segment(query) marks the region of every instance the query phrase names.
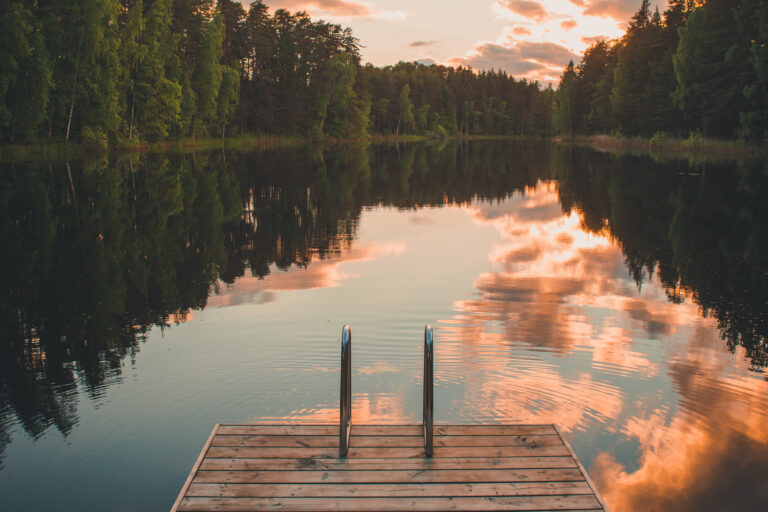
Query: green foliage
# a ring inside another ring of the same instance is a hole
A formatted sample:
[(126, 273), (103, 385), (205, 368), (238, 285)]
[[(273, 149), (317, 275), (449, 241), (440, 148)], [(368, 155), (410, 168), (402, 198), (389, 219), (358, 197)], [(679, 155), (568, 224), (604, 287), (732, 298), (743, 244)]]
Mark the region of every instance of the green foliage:
[(223, 24), (219, 15), (203, 25), (203, 36), (196, 58), (196, 64), (192, 80), (192, 85), (196, 96), (195, 113), (192, 117), (197, 121), (193, 126), (193, 136), (199, 132), (206, 132), (208, 126), (212, 126), (216, 122), (218, 111), (217, 104), (219, 92), (222, 82), (222, 67), (219, 63), (223, 54)]
[(39, 30), (40, 22), (20, 3), (12, 3), (0, 17), (0, 134), (12, 142), (17, 139), (24, 140), (34, 139), (38, 128), (44, 120), (50, 92), (53, 86), (52, 71), (49, 57)]
[(84, 126), (80, 138), (84, 150), (90, 152), (103, 153), (107, 151), (109, 147), (109, 141), (106, 133), (97, 127)]
[(359, 43), (349, 28), (309, 18), (306, 13), (277, 9), (273, 13), (259, 0), (246, 7), (234, 0), (90, 0), (79, 2), (33, 2), (10, 0), (0, 4), (0, 143), (46, 140), (51, 143), (86, 137), (88, 146), (102, 147), (91, 136), (134, 145), (183, 137), (224, 137), (229, 133), (365, 139), (371, 130), (381, 133), (542, 135), (549, 134), (553, 91), (534, 82), (518, 81), (502, 72), (475, 72), (471, 69), (401, 63), (383, 68), (360, 65)]
[(704, 142), (704, 137), (700, 131), (696, 130), (697, 131), (691, 131), (687, 139), (682, 142), (683, 147), (690, 150), (697, 150), (701, 148)]
[(760, 142), (768, 138), (768, 4), (761, 0), (709, 0), (705, 2), (690, 0), (670, 0), (664, 13), (652, 12), (648, 0), (641, 0), (640, 7), (629, 23), (626, 34), (617, 41), (599, 42), (587, 49), (573, 79), (563, 76), (560, 83), (571, 89), (558, 95), (570, 99), (570, 127), (563, 112), (553, 112), (559, 133), (568, 133), (571, 125), (575, 134), (598, 134), (616, 130), (624, 135), (648, 137), (657, 132), (666, 131), (679, 136), (698, 130), (707, 137), (739, 138)]
[(413, 104), (411, 103), (410, 92), (410, 86), (407, 82), (400, 91), (397, 104), (398, 108), (398, 117), (397, 134), (402, 129), (404, 134), (407, 135), (407, 131), (415, 129), (415, 118), (413, 112)]
[(669, 132), (661, 131), (656, 131), (649, 141), (650, 147), (661, 147), (668, 143), (673, 137)]
[(680, 29), (680, 39), (674, 63), (678, 86), (674, 94), (675, 102), (693, 127), (699, 129), (708, 136), (723, 137), (733, 136), (737, 128), (739, 113), (745, 111), (744, 85), (744, 73), (748, 72), (745, 48), (738, 43), (732, 3), (728, 0), (711, 0), (691, 14), (685, 26)]
[(553, 122), (556, 129), (561, 135), (570, 138), (574, 136), (575, 120), (576, 98), (575, 91), (577, 75), (575, 71), (573, 62), (571, 61), (566, 68), (561, 79), (556, 96), (556, 104), (553, 110)]

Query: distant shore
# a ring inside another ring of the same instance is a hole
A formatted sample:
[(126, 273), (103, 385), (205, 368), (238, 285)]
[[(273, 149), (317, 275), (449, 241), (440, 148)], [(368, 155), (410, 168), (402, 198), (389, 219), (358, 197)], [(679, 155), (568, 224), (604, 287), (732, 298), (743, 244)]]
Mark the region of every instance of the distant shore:
[(678, 138), (663, 134), (657, 134), (650, 138), (642, 137), (626, 137), (611, 135), (577, 136), (571, 139), (556, 136), (553, 140), (559, 143), (571, 143), (614, 152), (641, 153), (657, 152), (678, 153), (685, 155), (697, 154), (715, 156), (762, 155), (768, 153), (768, 146), (752, 144), (739, 141), (708, 138), (698, 135), (692, 135), (686, 139)]
[(599, 150), (618, 153), (650, 153), (657, 152), (687, 156), (695, 155), (731, 157), (745, 155), (768, 155), (768, 146), (694, 136), (684, 139), (657, 135), (651, 138), (604, 135), (544, 138), (503, 135), (451, 135), (442, 137), (426, 135), (373, 134), (359, 139), (350, 139), (297, 137), (268, 135), (245, 135), (222, 138), (190, 137), (168, 141), (150, 142), (118, 142), (107, 148), (87, 148), (78, 142), (30, 144), (0, 145), (0, 162), (9, 162), (29, 160), (52, 160), (71, 159), (93, 154), (130, 153), (187, 152), (217, 150), (221, 149), (246, 151), (255, 150), (267, 150), (315, 145), (356, 144), (403, 144), (430, 141), (528, 140), (548, 140), (560, 144), (572, 144), (591, 147)]
[(306, 137), (277, 136), (273, 135), (248, 135), (220, 138), (194, 138), (190, 137), (168, 141), (148, 142), (118, 142), (106, 148), (87, 148), (79, 142), (66, 143), (14, 144), (0, 145), (0, 162), (8, 162), (30, 160), (55, 160), (75, 158), (90, 154), (177, 152), (202, 151), (223, 149), (248, 151), (253, 150), (269, 150), (319, 144), (323, 145), (346, 144), (383, 144), (410, 143), (430, 141), (523, 140), (544, 140), (540, 138), (497, 135), (452, 135), (444, 137), (420, 135), (373, 134), (359, 139), (341, 139), (329, 137), (318, 139)]

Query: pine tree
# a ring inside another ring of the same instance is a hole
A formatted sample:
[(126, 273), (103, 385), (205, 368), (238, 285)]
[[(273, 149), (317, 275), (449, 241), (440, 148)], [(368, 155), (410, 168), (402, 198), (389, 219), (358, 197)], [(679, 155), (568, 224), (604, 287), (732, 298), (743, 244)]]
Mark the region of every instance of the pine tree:
[(746, 108), (743, 92), (746, 85), (744, 76), (748, 71), (748, 51), (737, 44), (737, 29), (730, 0), (711, 0), (691, 13), (685, 26), (680, 29), (680, 41), (673, 60), (678, 86), (674, 93), (675, 104), (681, 109), (691, 127), (700, 128), (706, 136), (731, 137), (735, 135), (739, 116)]
[(4, 8), (0, 17), (0, 134), (0, 138), (5, 138), (12, 142), (19, 140), (31, 140), (37, 136), (39, 127), (45, 118), (50, 92), (53, 86), (52, 67), (40, 31), (40, 23), (34, 14), (21, 3), (14, 2)]
[(398, 98), (398, 120), (396, 134), (399, 134), (401, 126), (404, 134), (407, 135), (408, 130), (414, 128), (415, 122), (413, 111), (413, 104), (411, 103), (410, 94), (411, 89), (409, 84), (407, 82), (402, 88)]
[(194, 116), (193, 135), (206, 133), (209, 129), (214, 127), (218, 115), (217, 101), (222, 81), (222, 68), (220, 62), (222, 55), (223, 27), (220, 15), (217, 14), (211, 21), (205, 24), (203, 36), (196, 59), (192, 84), (196, 98), (196, 107)]
[(739, 135), (745, 139), (760, 142), (768, 142), (768, 3), (758, 0), (744, 0), (739, 7), (734, 11), (737, 24), (738, 40), (750, 50), (747, 58), (751, 72), (743, 91), (747, 104), (745, 111), (740, 114)]
[(657, 26), (652, 23), (648, 0), (643, 0), (641, 6), (631, 20), (627, 31), (618, 48), (617, 55), (617, 63), (614, 73), (614, 83), (610, 98), (612, 109), (621, 130), (628, 134), (640, 134), (647, 135), (649, 131), (647, 120), (645, 115), (647, 102), (646, 83), (651, 72), (654, 48), (652, 45)]
[(575, 131), (575, 120), (574, 116), (576, 99), (575, 95), (576, 81), (576, 74), (573, 61), (570, 61), (566, 67), (560, 81), (556, 96), (556, 103), (553, 112), (553, 122), (556, 130), (562, 135), (569, 138), (573, 138)]

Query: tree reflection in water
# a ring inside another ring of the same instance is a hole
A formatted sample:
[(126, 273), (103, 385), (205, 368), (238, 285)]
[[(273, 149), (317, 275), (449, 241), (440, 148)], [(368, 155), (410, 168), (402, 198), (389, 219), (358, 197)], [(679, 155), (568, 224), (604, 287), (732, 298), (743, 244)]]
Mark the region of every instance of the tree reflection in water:
[(705, 315), (715, 316), (728, 347), (744, 346), (756, 371), (766, 366), (768, 274), (768, 165), (760, 161), (697, 165), (695, 174), (679, 172), (690, 168), (685, 162), (658, 163), (646, 157), (617, 157), (586, 150), (507, 142), (491, 143), (312, 148), (264, 153), (235, 153), (127, 155), (69, 163), (21, 163), (0, 165), (0, 241), (0, 455), (9, 441), (7, 427), (15, 418), (30, 436), (38, 437), (53, 425), (66, 436), (77, 424), (76, 397), (81, 389), (95, 398), (108, 383), (119, 379), (124, 362), (134, 356), (152, 327), (164, 328), (184, 320), (194, 310), (203, 309), (220, 283), (232, 283), (243, 275), (268, 276), (272, 267), (283, 269), (340, 254), (352, 247), (362, 209), (380, 204), (406, 208), (468, 203), (476, 199), (499, 201), (544, 181), (554, 182), (563, 212), (578, 211), (585, 231), (607, 234), (619, 245), (638, 287), (655, 274), (661, 280), (671, 301), (693, 300)]

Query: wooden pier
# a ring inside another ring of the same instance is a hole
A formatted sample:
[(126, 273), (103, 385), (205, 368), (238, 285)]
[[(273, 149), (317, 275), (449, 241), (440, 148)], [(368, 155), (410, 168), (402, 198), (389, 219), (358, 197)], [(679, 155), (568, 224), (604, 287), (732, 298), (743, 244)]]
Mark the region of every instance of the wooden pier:
[(433, 425), (433, 330), (427, 324), (424, 337), (424, 375), (423, 420), (421, 425), (353, 425), (351, 419), (351, 329), (346, 325), (342, 332), (340, 399), (340, 420), (338, 425), (216, 425), (173, 506), (172, 511), (388, 512), (581, 511), (608, 511), (588, 475), (555, 425)]
[(339, 425), (217, 425), (211, 435), (173, 507), (173, 511), (351, 511), (414, 512), (463, 511), (607, 511), (589, 477), (555, 425), (434, 425), (433, 457), (425, 457), (423, 425), (351, 425), (347, 457), (339, 458)]

